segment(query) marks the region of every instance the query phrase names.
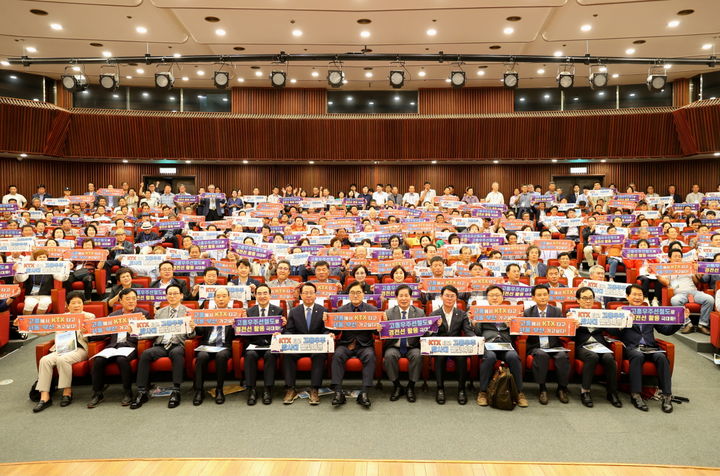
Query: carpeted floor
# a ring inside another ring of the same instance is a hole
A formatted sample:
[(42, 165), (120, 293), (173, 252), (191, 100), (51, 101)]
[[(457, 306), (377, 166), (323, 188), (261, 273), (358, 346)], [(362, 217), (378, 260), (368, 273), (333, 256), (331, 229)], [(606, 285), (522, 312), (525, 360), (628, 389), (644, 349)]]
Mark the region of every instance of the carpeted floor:
[(343, 408), (332, 408), (329, 395), (315, 408), (300, 400), (289, 406), (282, 405), (282, 386), (276, 387), (274, 404), (247, 407), (244, 393), (230, 395), (223, 406), (208, 400), (200, 407), (192, 407), (189, 381), (184, 384), (183, 403), (176, 409), (167, 409), (167, 398), (155, 398), (135, 412), (120, 406), (120, 388), (114, 384), (106, 393), (106, 401), (93, 411), (84, 407), (92, 392), (88, 385), (77, 385), (73, 405), (61, 409), (57, 403), (40, 414), (33, 414), (27, 393), (36, 376), (33, 341), (0, 360), (0, 381), (11, 379), (15, 382), (0, 387), (3, 441), (0, 447), (0, 461), (152, 457), (283, 457), (403, 459), (607, 462), (719, 466), (720, 460), (711, 437), (720, 425), (720, 372), (712, 363), (678, 343), (673, 393), (690, 398), (690, 403), (675, 406), (674, 414), (662, 414), (658, 402), (649, 402), (650, 410), (647, 414), (634, 409), (623, 394), (624, 408), (615, 410), (604, 398), (604, 389), (598, 386), (594, 393), (596, 408), (588, 409), (579, 404), (579, 384), (571, 384), (572, 398), (569, 405), (562, 405), (552, 395), (548, 407), (536, 403), (537, 386), (531, 383), (526, 388), (531, 407), (507, 412), (477, 406), (473, 400), (466, 407), (456, 404), (454, 388), (449, 388), (447, 405), (439, 406), (434, 401), (434, 384), (428, 392), (420, 392), (418, 403), (389, 402), (389, 386), (372, 392), (373, 407), (366, 411), (350, 400)]

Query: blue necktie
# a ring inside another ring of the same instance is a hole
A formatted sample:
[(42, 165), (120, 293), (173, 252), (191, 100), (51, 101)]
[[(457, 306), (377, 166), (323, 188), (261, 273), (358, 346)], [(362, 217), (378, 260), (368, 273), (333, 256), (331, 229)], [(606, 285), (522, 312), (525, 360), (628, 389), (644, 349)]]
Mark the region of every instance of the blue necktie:
[(312, 315), (312, 308), (306, 308), (306, 322), (308, 330), (308, 333), (310, 330), (310, 326)]
[[(401, 338), (400, 341), (400, 351), (401, 355), (406, 355), (407, 353), (408, 348), (407, 343), (408, 338)], [(402, 311), (401, 319), (404, 320), (406, 319), (407, 311)]]
[(219, 347), (223, 346), (223, 326), (218, 326), (215, 328), (216, 336), (216, 340), (215, 345)]

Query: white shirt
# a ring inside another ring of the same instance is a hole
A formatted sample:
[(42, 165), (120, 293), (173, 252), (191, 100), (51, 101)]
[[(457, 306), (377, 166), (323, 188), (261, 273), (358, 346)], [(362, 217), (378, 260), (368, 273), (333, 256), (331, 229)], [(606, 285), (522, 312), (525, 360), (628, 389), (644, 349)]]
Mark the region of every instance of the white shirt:
[(704, 196), (704, 194), (700, 192), (696, 192), (698, 193), (689, 193), (686, 197), (686, 202), (689, 203), (701, 203)]
[(384, 205), (387, 200), (388, 195), (386, 192), (382, 191), (377, 191), (372, 194), (373, 201), (374, 200), (379, 205)]
[(487, 203), (498, 204), (504, 204), (504, 196), (500, 191), (496, 192), (492, 191), (487, 194), (485, 200)]
[(422, 200), (423, 203), (428, 202), (433, 203), (436, 196), (436, 191), (433, 189), (429, 189), (425, 195)]
[(23, 208), (27, 203), (27, 199), (22, 195), (17, 193), (15, 194), (11, 194), (7, 193), (9, 194), (4, 195), (2, 199), (2, 203), (5, 204), (9, 203), (9, 200), (14, 199), (16, 200), (19, 208)]
[(272, 194), (267, 197), (268, 204), (269, 203), (279, 203), (280, 201), (280, 196), (275, 194)]
[(408, 192), (403, 195), (403, 202), (409, 204), (416, 206), (418, 206), (417, 205), (419, 201), (419, 194), (414, 192), (412, 193)]
[(451, 310), (449, 314), (445, 312), (444, 306), (443, 308), (442, 306), (442, 311), (445, 317), (447, 323), (448, 329), (448, 331), (451, 327), (452, 320), (454, 312), (454, 308)]

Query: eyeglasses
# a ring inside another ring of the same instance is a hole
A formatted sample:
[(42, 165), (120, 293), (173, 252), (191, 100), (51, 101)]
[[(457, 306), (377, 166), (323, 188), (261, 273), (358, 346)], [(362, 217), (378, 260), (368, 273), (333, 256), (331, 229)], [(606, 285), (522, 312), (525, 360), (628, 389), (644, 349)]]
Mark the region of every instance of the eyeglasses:
[(592, 300), (595, 298), (592, 296), (582, 296), (578, 299), (583, 300)]
[(360, 295), (364, 294), (363, 291), (350, 291), (349, 294), (352, 295)]

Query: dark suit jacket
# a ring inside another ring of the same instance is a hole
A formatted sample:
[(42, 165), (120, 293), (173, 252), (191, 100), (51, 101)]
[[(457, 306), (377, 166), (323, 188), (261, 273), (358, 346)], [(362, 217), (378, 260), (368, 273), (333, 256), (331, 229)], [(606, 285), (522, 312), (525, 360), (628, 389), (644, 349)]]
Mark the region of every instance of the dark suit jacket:
[[(136, 347), (138, 340), (137, 336), (133, 336), (128, 333), (124, 342), (118, 343), (118, 335), (114, 334), (110, 335), (109, 343), (108, 343), (107, 347), (117, 348), (124, 347)], [(145, 310), (141, 308), (136, 308), (132, 313), (141, 313), (147, 319), (149, 319), (149, 313)], [(109, 314), (108, 313), (108, 317), (111, 317), (126, 314), (121, 308)], [(107, 336), (97, 336), (100, 338), (96, 340), (103, 340)], [(91, 337), (89, 340), (95, 340)]]
[[(247, 336), (247, 344), (253, 344), (259, 346), (269, 346), (271, 339), (272, 335), (268, 334), (264, 335)], [(268, 316), (279, 316), (283, 315), (282, 309), (280, 307), (270, 304), (269, 303), (268, 310)], [(247, 309), (247, 317), (260, 317), (260, 310), (258, 304)]]
[[(342, 331), (340, 334), (340, 338), (338, 344), (347, 346), (354, 341), (356, 341), (358, 346), (363, 347), (370, 347), (374, 346), (374, 331)], [(359, 312), (373, 312), (377, 311), (377, 307), (363, 302), (359, 307)], [(352, 303), (348, 303), (337, 309), (337, 312), (353, 312), (353, 307)]]
[[(397, 320), (401, 319), (401, 311), (399, 306), (396, 306), (385, 311), (386, 316), (388, 320)], [(421, 309), (411, 305), (408, 310), (407, 319), (416, 318), (425, 316), (425, 312)], [(407, 338), (407, 344), (408, 348), (420, 348), (420, 337), (415, 337), (413, 338)], [(383, 339), (383, 350), (384, 350), (397, 344), (400, 339)]]
[[(179, 286), (183, 294), (183, 300), (188, 300), (189, 296), (191, 295), (184, 280), (181, 280), (176, 278), (172, 278), (171, 283)], [(157, 279), (150, 284), (150, 288), (159, 288), (160, 280), (161, 279)]]
[(476, 335), (484, 337), (486, 342), (503, 342), (512, 343), (512, 339), (509, 332), (509, 327), (503, 325), (500, 329), (495, 323), (477, 323), (474, 328), (474, 331)]
[(453, 310), (453, 314), (451, 326), (449, 328), (442, 307), (433, 311), (429, 316), (435, 316), (442, 317), (442, 323), (435, 335), (442, 336), (459, 336), (463, 335), (468, 336), (475, 336), (475, 333), (469, 320), (466, 312), (461, 310), (456, 307)]
[(305, 307), (303, 303), (291, 309), (288, 316), (287, 325), (284, 331), (285, 334), (324, 334), (331, 333), (325, 327), (323, 316), (327, 310), (322, 306), (314, 304), (312, 308), (311, 320), (309, 330), (308, 328), (305, 315)]
[(616, 336), (625, 346), (626, 350), (631, 350), (639, 348), (641, 336), (645, 341), (645, 345), (653, 347), (659, 347), (654, 336), (654, 329), (664, 335), (671, 335), (678, 331), (683, 326), (673, 325), (663, 325), (637, 324), (629, 328), (617, 329), (613, 329), (611, 333)]
[[(123, 289), (121, 285), (117, 284), (116, 284), (106, 291), (106, 293), (103, 299), (105, 301), (107, 301), (112, 298), (118, 295), (121, 291)], [(142, 286), (136, 283), (131, 283), (131, 288), (141, 288)]]
[[(536, 348), (540, 347), (539, 336), (527, 336), (527, 353), (529, 353)], [(548, 305), (546, 309), (546, 317), (553, 318), (563, 318), (561, 311), (556, 307)], [(524, 311), (524, 317), (540, 317), (537, 306), (536, 305)], [(562, 342), (558, 336), (549, 336), (549, 347), (562, 347)]]
[(591, 332), (589, 328), (582, 326), (584, 327), (577, 327), (576, 334), (573, 339), (576, 342), (576, 346), (579, 347), (585, 345), (592, 336), (598, 343), (600, 343), (606, 347), (611, 349), (610, 343), (606, 339), (604, 335), (604, 329), (600, 328), (596, 328)]
[[(214, 346), (216, 342), (210, 342), (209, 340), (215, 327), (208, 326), (208, 327), (202, 326), (204, 327), (196, 327), (196, 335), (202, 339), (200, 345), (205, 345)], [(233, 339), (235, 338), (235, 334), (234, 327), (230, 325), (224, 327), (224, 347), (231, 348)]]
[[(202, 198), (204, 199), (200, 199), (198, 207), (198, 213), (203, 215), (207, 217), (209, 213), (210, 209), (210, 199), (206, 198)], [(226, 199), (220, 200), (215, 200), (216, 204), (216, 213), (221, 217), (225, 215), (225, 210), (224, 210), (226, 203)], [(199, 211), (202, 210), (202, 212)]]

